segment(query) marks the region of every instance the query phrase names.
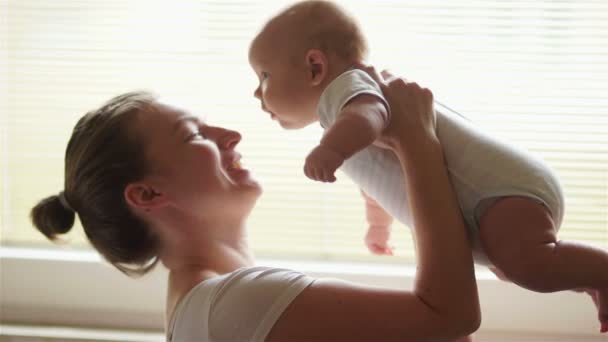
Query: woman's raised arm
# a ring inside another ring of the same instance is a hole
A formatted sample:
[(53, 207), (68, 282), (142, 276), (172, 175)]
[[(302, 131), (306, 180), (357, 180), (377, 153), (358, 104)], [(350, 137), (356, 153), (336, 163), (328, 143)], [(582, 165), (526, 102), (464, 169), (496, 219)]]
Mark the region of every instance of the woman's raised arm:
[(318, 279), (295, 299), (283, 313), (267, 337), (267, 341), (450, 341), (474, 332), (480, 325), (480, 312), (471, 251), (464, 224), (454, 192), (449, 181), (441, 146), (435, 133), (435, 116), (432, 93), (427, 89), (401, 79), (390, 76), (386, 83), (370, 66), (365, 70), (380, 83), (391, 108), (391, 122), (381, 142), (397, 154), (406, 177), (404, 188), (410, 200), (417, 245), (418, 267), (413, 289), (408, 291), (359, 285), (332, 279)]

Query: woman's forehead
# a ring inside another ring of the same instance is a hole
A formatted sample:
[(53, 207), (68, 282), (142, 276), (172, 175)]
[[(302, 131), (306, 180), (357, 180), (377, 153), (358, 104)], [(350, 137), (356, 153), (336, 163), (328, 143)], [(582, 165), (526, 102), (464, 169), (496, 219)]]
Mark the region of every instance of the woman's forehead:
[(155, 129), (165, 130), (169, 127), (169, 132), (173, 132), (175, 128), (182, 125), (186, 121), (191, 120), (188, 118), (192, 118), (196, 117), (187, 111), (180, 108), (169, 105), (158, 103), (153, 107), (155, 108), (142, 117), (144, 125), (157, 127)]
[(198, 113), (195, 113), (187, 108), (164, 102), (158, 102), (159, 110), (163, 115), (166, 119), (172, 122), (177, 123), (184, 121), (192, 121), (205, 122), (206, 118)]

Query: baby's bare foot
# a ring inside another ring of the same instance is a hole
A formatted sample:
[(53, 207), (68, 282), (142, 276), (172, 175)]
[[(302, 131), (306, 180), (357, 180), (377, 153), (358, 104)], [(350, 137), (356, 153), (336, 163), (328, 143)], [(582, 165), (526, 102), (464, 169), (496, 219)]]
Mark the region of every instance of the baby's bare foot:
[(601, 325), (601, 332), (604, 333), (608, 332), (608, 289), (602, 291), (596, 291), (597, 299), (598, 313), (598, 317), (600, 321)]
[(594, 289), (586, 288), (577, 288), (572, 291), (579, 292), (584, 292), (588, 294), (592, 299), (598, 311), (598, 318), (600, 322), (601, 326), (600, 331), (604, 333), (608, 332), (608, 291), (599, 291)]

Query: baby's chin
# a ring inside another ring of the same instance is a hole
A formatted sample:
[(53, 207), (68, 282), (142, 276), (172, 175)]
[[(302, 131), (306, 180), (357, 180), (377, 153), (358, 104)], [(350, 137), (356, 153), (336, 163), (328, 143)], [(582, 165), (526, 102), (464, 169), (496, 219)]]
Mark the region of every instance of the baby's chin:
[(310, 124), (308, 123), (294, 122), (290, 122), (284, 121), (279, 119), (278, 122), (281, 127), (286, 130), (295, 130), (302, 129), (308, 126)]
[(284, 124), (280, 122), (279, 123), (281, 127), (282, 128), (286, 130), (296, 130), (302, 128), (295, 125), (288, 124)]

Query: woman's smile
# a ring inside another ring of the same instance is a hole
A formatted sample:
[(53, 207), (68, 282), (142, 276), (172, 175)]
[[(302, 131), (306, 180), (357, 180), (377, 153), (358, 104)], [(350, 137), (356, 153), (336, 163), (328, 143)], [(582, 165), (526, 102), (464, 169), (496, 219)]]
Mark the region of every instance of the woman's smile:
[(231, 162), (224, 165), (224, 169), (230, 179), (238, 183), (239, 183), (250, 178), (250, 171), (242, 167), (240, 160), (240, 156)]

